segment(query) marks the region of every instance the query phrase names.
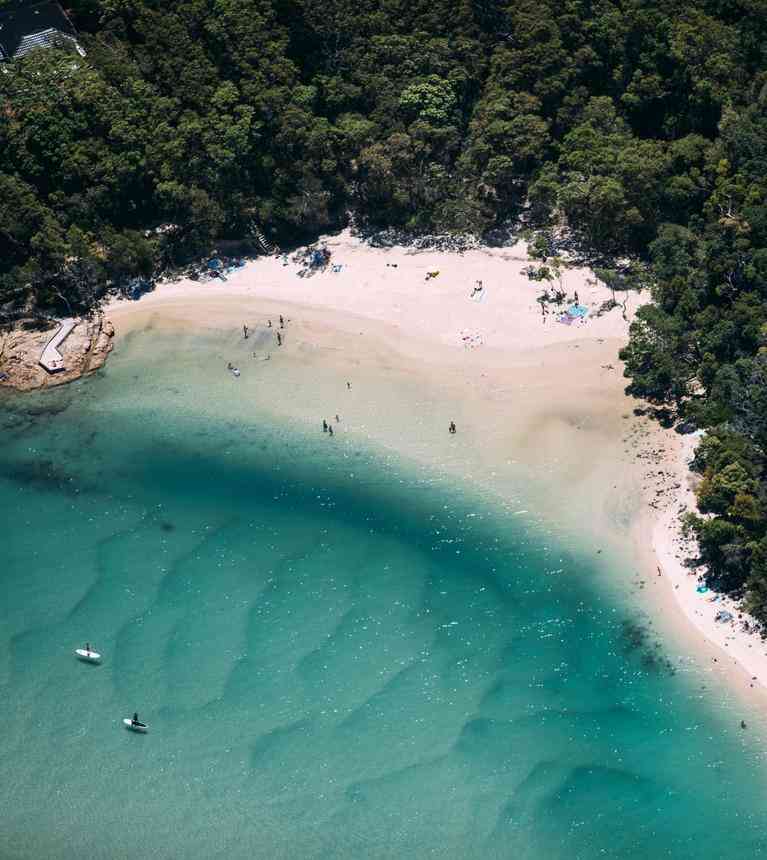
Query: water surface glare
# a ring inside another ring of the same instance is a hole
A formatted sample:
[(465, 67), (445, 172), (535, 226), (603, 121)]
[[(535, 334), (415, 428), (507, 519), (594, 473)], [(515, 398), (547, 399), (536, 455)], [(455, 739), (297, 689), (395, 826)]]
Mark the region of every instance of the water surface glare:
[[(726, 692), (701, 691), (701, 676), (682, 671), (606, 581), (622, 576), (613, 559), (600, 560), (466, 487), (351, 442), (331, 448), (326, 437), (274, 423), (255, 395), (247, 421), (226, 411), (221, 380), (203, 372), (181, 383), (173, 367), (192, 361), (187, 343), (136, 336), (99, 378), (46, 394), (3, 399), (0, 462), (0, 514), (3, 522), (0, 617), (0, 858), (390, 858), (419, 857), (548, 860), (580, 858), (744, 858), (767, 852), (764, 763), (759, 734), (740, 732)], [(106, 655), (101, 666), (79, 664), (71, 653), (87, 639)], [(123, 731), (120, 721), (137, 709), (151, 726), (145, 737)], [(200, 368), (223, 345), (212, 335), (194, 346)]]

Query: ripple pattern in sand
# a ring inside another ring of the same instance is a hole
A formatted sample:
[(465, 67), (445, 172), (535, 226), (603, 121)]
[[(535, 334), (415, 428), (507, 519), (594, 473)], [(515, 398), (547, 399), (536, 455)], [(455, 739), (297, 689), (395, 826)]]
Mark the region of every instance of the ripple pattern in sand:
[[(111, 406), (125, 429), (126, 448), (111, 450), (108, 434), (68, 425), (66, 411), (38, 469), (24, 450), (0, 486), (0, 500), (17, 525), (5, 540), (4, 603), (0, 601), (0, 762), (13, 762), (13, 779), (0, 781), (0, 856), (196, 858), (493, 858), (559, 860), (656, 856), (710, 858), (757, 855), (764, 833), (753, 799), (762, 796), (738, 734), (728, 735), (683, 682), (644, 657), (639, 636), (626, 636), (627, 614), (592, 587), (592, 563), (490, 510), (473, 519), (457, 492), (366, 466), (354, 451), (354, 482), (345, 459), (329, 464), (298, 438), (281, 448), (279, 434), (200, 418), (185, 400), (189, 425), (158, 420), (146, 408), (129, 428), (133, 404), (115, 396)], [(100, 668), (76, 664), (70, 650), (86, 636), (108, 655)], [(119, 719), (136, 709), (151, 721), (152, 733), (140, 739), (120, 730)], [(32, 527), (39, 516), (51, 524), (46, 545)], [(180, 396), (157, 378), (158, 397)], [(304, 476), (292, 463), (296, 458), (313, 466)], [(91, 448), (76, 462), (81, 437)], [(108, 464), (113, 485), (98, 480)]]

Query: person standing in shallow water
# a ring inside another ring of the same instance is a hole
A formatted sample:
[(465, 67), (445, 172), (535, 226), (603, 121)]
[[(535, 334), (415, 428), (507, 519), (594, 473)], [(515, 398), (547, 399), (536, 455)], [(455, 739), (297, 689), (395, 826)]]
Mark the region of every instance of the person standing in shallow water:
[(457, 429), (455, 424), (452, 420), (449, 425), (449, 433), (454, 435), (457, 431)]
[(347, 385), (347, 389), (350, 390), (351, 388), (351, 384), (348, 380), (346, 384)]
[(280, 346), (282, 345), (282, 337), (280, 333), (278, 331), (277, 336), (277, 345)]
[(279, 318), (280, 328), (284, 328), (284, 319), (282, 315), (280, 315)]
[(323, 432), (327, 432), (328, 430), (328, 425), (326, 420), (324, 418), (322, 424), (323, 428)]
[(333, 427), (330, 425), (328, 425), (328, 432), (331, 437), (334, 435)]
[(247, 324), (243, 324), (243, 331), (244, 339), (248, 339), (248, 328)]

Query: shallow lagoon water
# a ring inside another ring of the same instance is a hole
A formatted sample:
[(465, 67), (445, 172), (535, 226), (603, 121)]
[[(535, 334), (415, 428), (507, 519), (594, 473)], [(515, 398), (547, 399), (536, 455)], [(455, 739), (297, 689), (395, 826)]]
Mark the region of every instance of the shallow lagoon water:
[[(337, 858), (703, 858), (756, 857), (767, 851), (767, 822), (761, 807), (767, 780), (758, 727), (743, 734), (725, 696), (701, 689), (701, 675), (676, 669), (676, 661), (637, 620), (636, 607), (606, 584), (623, 576), (614, 557), (596, 560), (572, 541), (554, 539), (537, 518), (517, 518), (485, 495), (375, 450), (277, 423), (255, 402), (245, 422), (223, 409), (220, 381), (204, 370), (223, 343), (214, 335), (191, 344), (138, 334), (111, 361), (103, 375), (61, 390), (3, 400), (0, 512), (4, 526), (0, 613), (0, 857), (9, 858), (223, 857)], [(101, 667), (79, 664), (71, 652), (87, 639), (106, 655)], [(129, 734), (120, 722), (136, 709), (151, 726), (147, 736)], [(180, 378), (173, 368), (196, 361), (200, 371)]]

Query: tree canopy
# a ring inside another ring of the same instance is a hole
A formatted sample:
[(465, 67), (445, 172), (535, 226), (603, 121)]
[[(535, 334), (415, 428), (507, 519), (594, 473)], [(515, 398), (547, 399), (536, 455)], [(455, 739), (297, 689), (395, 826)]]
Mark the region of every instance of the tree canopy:
[(694, 0), (682, 12), (672, 0), (609, 0), (430, 2), (319, 0), (74, 0), (67, 6), (88, 54), (84, 59), (59, 49), (40, 50), (9, 64), (0, 79), (0, 175), (4, 190), (0, 225), (0, 305), (4, 320), (51, 304), (51, 282), (69, 278), (73, 301), (84, 305), (108, 285), (206, 251), (219, 235), (242, 236), (254, 221), (272, 238), (297, 238), (338, 227), (353, 211), (359, 222), (416, 231), (469, 231), (482, 234), (522, 217), (535, 225), (565, 219), (577, 239), (596, 253), (644, 255), (669, 224), (690, 230), (724, 206), (745, 241), (761, 223), (759, 168), (764, 166), (760, 104), (765, 84), (764, 46), (767, 27), (759, 2)]

